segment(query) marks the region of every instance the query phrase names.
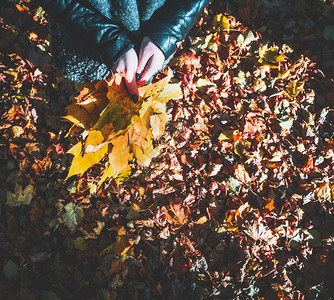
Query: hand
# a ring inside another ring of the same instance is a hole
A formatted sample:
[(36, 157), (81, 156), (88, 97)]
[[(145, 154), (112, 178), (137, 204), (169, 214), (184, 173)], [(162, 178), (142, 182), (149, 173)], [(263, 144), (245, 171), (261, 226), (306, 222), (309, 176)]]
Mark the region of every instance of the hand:
[(137, 71), (138, 74), (140, 74), (140, 78), (137, 80), (138, 85), (143, 85), (157, 72), (161, 69), (164, 61), (165, 60), (165, 56), (163, 52), (150, 38), (145, 36), (142, 41), (140, 50), (139, 55), (139, 61)]
[(124, 72), (125, 76), (125, 80), (127, 87), (130, 96), (134, 102), (137, 102), (139, 96), (137, 84), (135, 76), (136, 76), (136, 72), (138, 64), (138, 58), (136, 53), (134, 49), (132, 48), (123, 55), (117, 62), (113, 67), (112, 70), (113, 73), (120, 73)]

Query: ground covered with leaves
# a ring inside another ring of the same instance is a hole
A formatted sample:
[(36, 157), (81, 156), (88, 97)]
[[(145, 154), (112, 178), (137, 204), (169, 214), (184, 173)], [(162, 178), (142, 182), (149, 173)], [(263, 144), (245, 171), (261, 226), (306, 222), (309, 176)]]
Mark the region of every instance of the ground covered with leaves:
[(78, 91), (51, 63), (48, 18), (34, 1), (23, 1), (17, 6), (6, 2), (1, 6), (0, 31), (1, 138), (0, 143), (0, 252), (0, 299), (332, 299), (334, 295), (332, 280), (334, 269), (334, 225), (333, 114), (334, 28), (332, 24), (334, 13), (331, 1), (286, 1), (282, 0), (232, 1), (214, 1), (204, 12), (169, 65), (148, 86), (141, 88), (139, 103), (130, 102), (119, 75), (107, 81), (87, 83)]

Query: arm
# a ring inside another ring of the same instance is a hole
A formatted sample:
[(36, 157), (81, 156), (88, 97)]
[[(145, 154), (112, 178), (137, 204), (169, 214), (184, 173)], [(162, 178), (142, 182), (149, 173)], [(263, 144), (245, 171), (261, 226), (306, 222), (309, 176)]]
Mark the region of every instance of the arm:
[(158, 45), (163, 52), (166, 58), (172, 55), (178, 48), (178, 43), (184, 39), (197, 20), (200, 14), (209, 3), (211, 0), (167, 0), (165, 4), (152, 16), (151, 21), (146, 28), (144, 33)]
[(62, 24), (67, 30), (69, 32), (81, 40), (89, 48), (93, 49), (99, 54), (102, 61), (110, 68), (127, 52), (134, 47), (134, 46), (124, 30), (123, 30), (114, 22), (86, 6), (80, 4), (78, 0), (37, 0), (40, 4), (54, 19)]

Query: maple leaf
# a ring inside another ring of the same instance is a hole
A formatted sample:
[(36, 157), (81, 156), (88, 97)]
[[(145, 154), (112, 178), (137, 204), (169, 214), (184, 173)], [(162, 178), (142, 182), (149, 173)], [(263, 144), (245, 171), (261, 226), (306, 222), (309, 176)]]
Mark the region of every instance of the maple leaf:
[(127, 131), (124, 135), (121, 135), (116, 138), (112, 141), (113, 147), (111, 152), (108, 156), (109, 158), (109, 162), (112, 166), (114, 171), (117, 175), (122, 171), (128, 166), (128, 162), (131, 157), (129, 146), (129, 135)]
[(116, 241), (112, 243), (107, 247), (103, 249), (100, 253), (100, 257), (110, 253), (114, 253), (120, 256), (122, 256), (129, 252), (135, 241), (134, 240), (134, 236), (130, 234), (127, 234), (127, 233), (126, 229), (122, 226), (115, 226), (111, 228), (112, 230), (117, 231)]
[(84, 148), (82, 142), (79, 142), (71, 148), (67, 153), (72, 154), (74, 157), (66, 179), (74, 175), (83, 173), (89, 168), (97, 163), (107, 154), (108, 150), (108, 143), (104, 143), (100, 146), (98, 150), (94, 152), (84, 152)]
[(111, 142), (113, 146), (111, 151), (108, 156), (109, 160), (109, 166), (105, 170), (98, 184), (99, 188), (103, 182), (110, 177), (117, 178), (120, 174), (124, 175), (129, 173), (131, 170), (128, 165), (128, 161), (132, 158), (132, 154), (130, 153), (129, 142), (129, 134), (127, 131), (124, 135), (120, 135)]
[(212, 27), (214, 31), (218, 31), (223, 30), (229, 33), (229, 30), (230, 26), (228, 17), (227, 17), (222, 14), (217, 14), (219, 15), (214, 16), (212, 22)]
[(118, 132), (127, 128), (131, 124), (131, 120), (133, 116), (138, 114), (139, 109), (139, 105), (135, 104), (131, 99), (128, 94), (123, 76), (120, 74), (115, 74), (110, 80), (108, 84), (108, 90), (106, 95), (109, 100), (108, 104), (105, 108), (101, 113), (99, 117), (98, 122), (95, 124), (94, 129), (101, 130), (107, 125), (112, 125), (111, 129), (115, 132)]
[(166, 104), (169, 100), (174, 99), (178, 99), (182, 97), (181, 83), (169, 83), (173, 75), (172, 71), (168, 68), (167, 76), (162, 79), (156, 82), (139, 88), (139, 93), (140, 97), (144, 100), (149, 98), (155, 101), (161, 102)]
[(79, 90), (79, 94), (76, 98), (77, 102), (70, 105), (66, 108), (67, 112), (67, 115), (63, 117), (65, 119), (84, 129), (88, 129), (92, 127), (98, 121), (100, 113), (101, 113), (107, 104), (108, 100), (106, 96), (106, 91), (107, 87), (104, 81), (102, 81), (94, 84), (90, 83), (84, 86)]
[(188, 206), (185, 206), (177, 204), (174, 204), (169, 206), (168, 211), (165, 206), (164, 208), (163, 206), (162, 212), (166, 214), (167, 220), (172, 226), (174, 230), (179, 228), (186, 224), (188, 221), (188, 216), (190, 212)]
[(329, 184), (331, 183), (327, 182), (324, 182), (317, 191), (317, 196), (320, 201), (327, 201), (332, 202), (334, 191), (334, 187)]
[(286, 91), (283, 91), (284, 94), (291, 99), (292, 99), (298, 96), (298, 94), (304, 90), (304, 81), (298, 80), (291, 80), (287, 86)]
[(268, 49), (268, 44), (267, 44), (263, 46), (260, 46), (259, 51), (259, 62), (262, 64), (266, 64), (273, 67), (276, 66), (277, 63), (282, 62), (285, 58), (285, 56), (279, 53), (279, 47), (275, 46), (269, 47)]
[[(150, 163), (152, 158), (158, 155), (159, 151), (159, 147), (154, 147), (152, 141), (152, 133), (149, 131), (147, 135), (140, 134), (140, 137), (131, 144), (131, 150), (134, 154), (136, 158), (139, 165), (145, 166), (147, 167)], [(136, 128), (136, 124), (134, 124), (133, 128)], [(142, 129), (141, 122), (140, 125), (138, 123), (137, 125), (141, 126)]]
[[(93, 87), (89, 83), (87, 90), (83, 87), (78, 102), (68, 108), (71, 113), (67, 115), (66, 119), (83, 128), (88, 128), (88, 134), (83, 142), (79, 142), (67, 152), (74, 155), (74, 157), (67, 177), (84, 172), (89, 168), (100, 161), (104, 156), (108, 154), (108, 164), (99, 182), (98, 187), (107, 179), (111, 177), (116, 178), (120, 175), (124, 179), (132, 173), (128, 165), (134, 154), (139, 165), (148, 166), (152, 158), (159, 153), (159, 147), (153, 147), (153, 139), (157, 139), (164, 134), (167, 121), (166, 104), (169, 100), (180, 98), (182, 94), (180, 83), (169, 83), (172, 74), (170, 70), (164, 78), (154, 83), (139, 88), (140, 99), (136, 105), (129, 97), (122, 74), (116, 74), (109, 80), (107, 88), (98, 82), (96, 86), (96, 91), (92, 91)], [(99, 96), (102, 100), (94, 98)], [(105, 98), (109, 100), (105, 104)]]

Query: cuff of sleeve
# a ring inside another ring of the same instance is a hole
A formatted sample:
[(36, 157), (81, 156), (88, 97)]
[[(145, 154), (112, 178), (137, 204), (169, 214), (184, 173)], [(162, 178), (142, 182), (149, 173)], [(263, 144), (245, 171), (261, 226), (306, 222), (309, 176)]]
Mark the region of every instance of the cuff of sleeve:
[(116, 62), (128, 51), (132, 48), (134, 47), (134, 45), (128, 37), (125, 32), (121, 32), (110, 44), (110, 45), (104, 47), (104, 51), (102, 52), (100, 56), (101, 60), (105, 63), (107, 67), (111, 69)]
[(146, 32), (146, 35), (153, 40), (153, 41), (163, 52), (165, 56), (165, 58), (167, 58), (174, 54), (178, 48), (180, 43), (180, 41), (176, 39), (176, 38), (169, 34), (158, 33), (154, 33)]

